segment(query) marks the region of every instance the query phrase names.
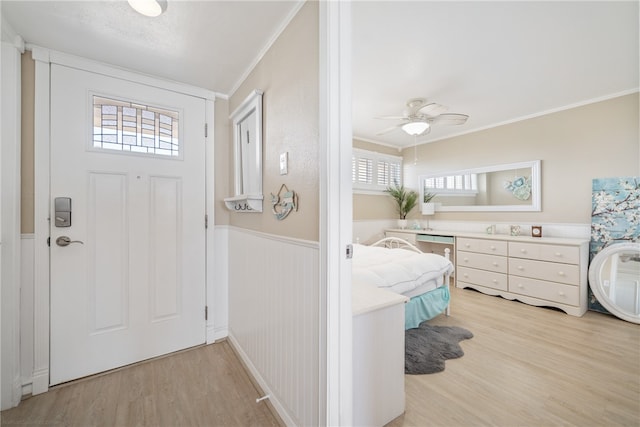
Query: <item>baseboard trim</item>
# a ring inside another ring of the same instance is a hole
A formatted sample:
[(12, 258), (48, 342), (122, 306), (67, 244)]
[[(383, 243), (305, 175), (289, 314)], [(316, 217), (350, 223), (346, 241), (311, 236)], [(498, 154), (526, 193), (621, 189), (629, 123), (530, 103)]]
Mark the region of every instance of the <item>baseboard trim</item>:
[(23, 400), (29, 397), (33, 394), (33, 384), (31, 379), (26, 379), (28, 380), (23, 380), (23, 382), (21, 388), (21, 392), (22, 400)]
[(208, 344), (214, 343), (224, 339), (228, 337), (228, 328), (216, 328), (212, 325), (207, 327), (206, 338)]
[(231, 348), (237, 355), (248, 374), (256, 389), (260, 392), (262, 396), (269, 396), (266, 402), (269, 407), (277, 418), (279, 418), (286, 426), (296, 426), (296, 423), (292, 419), (278, 399), (273, 393), (267, 384), (231, 332), (229, 332), (227, 338)]
[(42, 369), (44, 370), (34, 371), (32, 382), (32, 394), (35, 395), (47, 392), (49, 388), (49, 369)]

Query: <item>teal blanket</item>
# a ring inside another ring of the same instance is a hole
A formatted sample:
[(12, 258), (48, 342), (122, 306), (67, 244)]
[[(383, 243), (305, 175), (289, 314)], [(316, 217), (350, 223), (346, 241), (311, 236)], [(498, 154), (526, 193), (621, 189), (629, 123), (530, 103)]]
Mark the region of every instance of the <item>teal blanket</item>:
[(447, 286), (442, 286), (424, 294), (411, 298), (409, 302), (405, 305), (405, 330), (418, 327), (423, 321), (431, 319), (444, 311), (449, 303), (450, 299), (450, 294)]

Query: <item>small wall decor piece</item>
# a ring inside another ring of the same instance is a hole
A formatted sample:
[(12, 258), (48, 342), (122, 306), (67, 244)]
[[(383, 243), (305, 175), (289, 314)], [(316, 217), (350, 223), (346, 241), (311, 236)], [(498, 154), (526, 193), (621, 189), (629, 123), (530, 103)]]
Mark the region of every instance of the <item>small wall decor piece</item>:
[(510, 228), (510, 235), (513, 236), (519, 236), (521, 233), (521, 227), (518, 225), (511, 225)]
[(534, 237), (542, 237), (542, 226), (532, 226), (531, 233), (533, 238)]
[(277, 195), (271, 194), (272, 211), (277, 220), (282, 220), (288, 216), (291, 211), (298, 209), (297, 196), (294, 191), (288, 189), (286, 185), (283, 183)]

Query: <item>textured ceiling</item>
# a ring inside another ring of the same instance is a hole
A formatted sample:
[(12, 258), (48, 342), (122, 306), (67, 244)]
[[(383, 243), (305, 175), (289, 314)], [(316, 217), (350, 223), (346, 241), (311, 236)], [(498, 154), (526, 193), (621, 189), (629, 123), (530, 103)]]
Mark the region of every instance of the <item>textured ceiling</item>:
[(191, 84), (226, 94), (231, 93), (300, 6), (300, 1), (216, 1), (168, 0), (167, 12), (156, 18), (145, 17), (134, 11), (125, 0), (99, 1), (12, 1), (2, 0), (3, 17), (28, 43), (100, 61), (152, 75)]
[[(417, 138), (419, 144), (638, 90), (639, 84), (638, 1), (499, 2), (415, 1), (354, 1), (352, 5), (353, 93), (353, 130), (356, 138), (402, 147), (413, 145), (413, 138), (399, 130), (381, 136), (376, 133), (396, 123), (373, 118), (382, 115), (401, 115), (408, 99), (422, 97), (448, 106), (451, 112), (469, 114), (469, 120), (462, 126), (434, 126), (430, 134)], [(155, 19), (144, 17), (131, 10), (126, 1), (12, 1), (2, 0), (3, 18), (29, 43), (97, 60), (138, 71), (210, 89), (223, 94), (231, 94), (301, 5), (299, 1), (217, 1), (169, 0), (167, 12)]]
[(450, 112), (469, 114), (468, 122), (461, 126), (433, 126), (432, 132), (418, 141), (428, 141), (472, 131), (617, 94), (638, 90), (639, 82), (638, 2), (355, 2), (353, 6), (353, 127), (355, 137), (402, 146), (413, 145), (414, 139), (400, 130), (381, 136), (375, 134), (397, 122), (373, 119), (377, 116), (401, 115), (407, 99), (420, 97), (446, 105)]

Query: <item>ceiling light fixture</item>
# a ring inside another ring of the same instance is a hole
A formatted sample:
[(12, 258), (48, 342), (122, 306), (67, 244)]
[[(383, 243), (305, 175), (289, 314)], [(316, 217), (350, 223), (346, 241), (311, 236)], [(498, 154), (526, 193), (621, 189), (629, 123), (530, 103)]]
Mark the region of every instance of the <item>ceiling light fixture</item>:
[(421, 134), (429, 128), (429, 124), (424, 121), (418, 120), (416, 121), (411, 121), (402, 125), (401, 127), (403, 131), (410, 135), (416, 136)]
[(166, 10), (167, 6), (167, 0), (128, 0), (129, 5), (140, 14), (151, 17), (156, 17), (162, 14)]

